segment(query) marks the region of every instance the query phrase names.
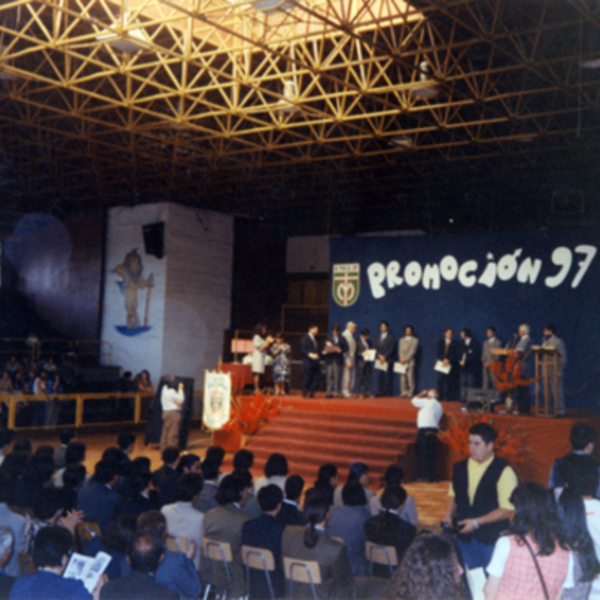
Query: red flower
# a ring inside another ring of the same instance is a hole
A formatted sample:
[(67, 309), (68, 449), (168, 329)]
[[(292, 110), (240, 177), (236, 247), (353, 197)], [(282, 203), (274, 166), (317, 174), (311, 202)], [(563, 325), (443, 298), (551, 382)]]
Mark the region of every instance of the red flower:
[(275, 417), (279, 412), (281, 402), (276, 403), (275, 398), (266, 398), (262, 392), (253, 396), (235, 397), (232, 398), (231, 418), (223, 427), (224, 430), (231, 431), (240, 431), (244, 434), (250, 435), (254, 433), (261, 427), (265, 426), (271, 418)]

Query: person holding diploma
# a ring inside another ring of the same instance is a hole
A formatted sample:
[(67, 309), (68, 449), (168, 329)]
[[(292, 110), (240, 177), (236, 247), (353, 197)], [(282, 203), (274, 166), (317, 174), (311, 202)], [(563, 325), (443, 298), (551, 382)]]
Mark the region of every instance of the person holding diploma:
[(400, 364), (405, 366), (406, 372), (400, 374), (400, 396), (408, 398), (413, 397), (415, 386), (415, 369), (416, 355), (419, 345), (419, 340), (414, 335), (414, 328), (410, 325), (405, 326), (405, 336), (400, 340), (398, 352)]
[(342, 375), (344, 367), (344, 355), (348, 350), (348, 345), (346, 340), (340, 333), (340, 325), (334, 324), (332, 328), (332, 334), (328, 336), (322, 352), (324, 356), (326, 365), (326, 398), (340, 397)]
[(357, 342), (356, 353), (357, 386), (359, 398), (371, 397), (371, 388), (373, 361), (367, 356), (373, 349), (373, 344), (370, 338), (370, 332), (368, 328), (363, 328), (360, 333), (360, 336)]
[(254, 351), (252, 357), (252, 368), (255, 394), (258, 394), (260, 390), (260, 379), (265, 371), (265, 355), (275, 340), (271, 335), (266, 337), (266, 328), (262, 323), (258, 323), (254, 330), (253, 341)]
[(391, 395), (391, 384), (392, 362), (393, 356), (395, 349), (395, 341), (394, 337), (389, 331), (389, 327), (387, 321), (382, 321), (380, 327), (380, 335), (375, 345), (379, 367), (376, 364), (377, 374), (377, 396), (387, 396)]
[(437, 387), (440, 400), (450, 400), (455, 390), (454, 382), (456, 378), (455, 373), (459, 364), (460, 352), (459, 346), (457, 342), (453, 340), (453, 330), (449, 328), (444, 331), (444, 338), (438, 341), (436, 349), (437, 363), (444, 367), (450, 367), (450, 371), (446, 373), (438, 370)]
[(318, 326), (313, 324), (309, 327), (308, 334), (302, 338), (300, 344), (303, 361), (303, 369), (302, 394), (305, 399), (309, 394), (311, 398), (314, 398), (315, 392), (319, 382), (320, 370), (320, 357), (317, 345), (316, 336), (319, 330)]

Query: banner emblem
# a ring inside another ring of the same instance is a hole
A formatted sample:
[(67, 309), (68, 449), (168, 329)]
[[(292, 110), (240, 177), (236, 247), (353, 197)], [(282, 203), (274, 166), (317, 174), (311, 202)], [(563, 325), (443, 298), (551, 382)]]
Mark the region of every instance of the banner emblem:
[(332, 292), (334, 301), (339, 305), (343, 307), (348, 307), (354, 304), (358, 300), (360, 289), (360, 263), (349, 263), (347, 264), (337, 264), (333, 265), (333, 273)]
[(231, 377), (229, 373), (218, 373), (206, 371), (205, 375), (203, 423), (210, 429), (217, 430), (223, 427), (230, 419), (231, 401)]

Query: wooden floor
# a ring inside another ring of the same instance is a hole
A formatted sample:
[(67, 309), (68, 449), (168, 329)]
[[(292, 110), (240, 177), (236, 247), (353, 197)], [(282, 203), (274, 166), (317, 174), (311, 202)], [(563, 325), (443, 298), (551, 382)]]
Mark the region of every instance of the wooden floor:
[[(446, 502), (449, 482), (438, 482), (432, 484), (418, 482), (405, 485), (408, 493), (414, 497), (418, 510), (420, 526), (426, 528), (437, 528), (445, 513)], [(89, 473), (93, 473), (94, 466), (100, 459), (105, 449), (116, 444), (118, 433), (98, 432), (100, 433), (86, 433), (79, 435), (77, 439), (86, 444), (86, 467)], [(211, 435), (203, 431), (197, 426), (191, 428), (187, 452), (197, 454), (203, 459), (207, 449), (211, 444)], [(161, 466), (160, 452), (157, 447), (144, 445), (144, 437), (143, 432), (138, 432), (133, 457), (146, 456), (151, 459), (153, 470)], [(41, 444), (59, 445), (56, 434), (37, 433), (35, 437), (31, 437), (34, 450)], [(26, 437), (25, 432), (20, 432), (16, 438), (21, 439)], [(312, 481), (306, 481), (306, 488), (312, 486)]]

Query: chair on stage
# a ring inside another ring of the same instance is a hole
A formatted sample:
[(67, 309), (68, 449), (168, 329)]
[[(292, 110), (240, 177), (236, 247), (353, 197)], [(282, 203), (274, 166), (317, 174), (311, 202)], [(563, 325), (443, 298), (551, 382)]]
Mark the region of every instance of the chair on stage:
[(284, 556), (284, 570), (286, 579), (289, 581), (289, 600), (293, 600), (293, 594), (294, 582), (299, 583), (309, 584), (311, 589), (314, 600), (318, 600), (316, 586), (322, 583), (319, 564), (315, 561), (306, 561)]
[(260, 570), (264, 573), (268, 586), (271, 599), (275, 600), (275, 596), (270, 575), (271, 572), (275, 571), (275, 560), (272, 552), (268, 549), (244, 545), (241, 550), (242, 554), (242, 561), (246, 570), (246, 593), (248, 598), (252, 597), (250, 586), (250, 569)]
[(391, 578), (394, 574), (394, 568), (398, 566), (398, 560), (396, 548), (392, 546), (379, 545), (369, 541), (365, 542), (365, 549), (367, 557), (369, 561), (369, 576), (373, 578), (373, 564), (376, 563), (382, 565), (388, 566)]

